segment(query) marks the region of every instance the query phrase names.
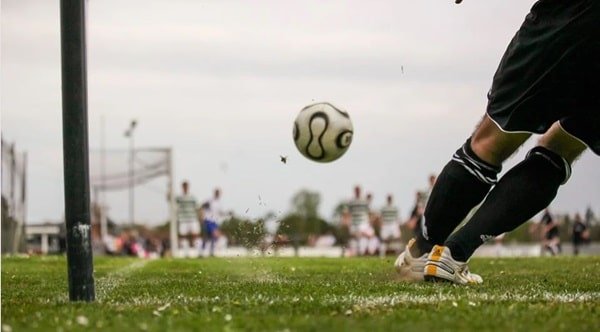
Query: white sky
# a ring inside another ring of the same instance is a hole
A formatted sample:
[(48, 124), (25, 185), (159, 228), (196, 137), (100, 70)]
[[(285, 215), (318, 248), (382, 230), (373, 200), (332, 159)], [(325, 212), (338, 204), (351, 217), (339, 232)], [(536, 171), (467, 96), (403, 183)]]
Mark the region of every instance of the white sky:
[[(196, 197), (206, 200), (215, 186), (223, 188), (223, 207), (255, 218), (270, 210), (288, 212), (292, 195), (303, 187), (322, 193), (322, 214), (329, 218), (336, 203), (350, 196), (355, 183), (374, 194), (376, 207), (383, 205), (385, 194), (393, 192), (404, 218), (413, 204), (414, 190), (426, 187), (427, 174), (440, 170), (482, 117), (492, 76), (508, 42), (534, 1), (512, 0), (467, 1), (458, 7), (451, 0), (387, 1), (141, 1), (91, 0), (88, 7), (88, 59), (90, 147), (100, 146), (100, 117), (105, 117), (107, 148), (128, 148), (123, 133), (132, 117), (140, 122), (135, 134), (137, 147), (162, 146), (174, 148), (176, 183), (187, 178)], [(28, 220), (35, 222), (63, 217), (59, 1), (39, 0), (2, 0), (1, 5), (1, 123), (3, 137), (29, 153), (29, 197)], [(318, 164), (305, 159), (296, 151), (292, 139), (292, 123), (299, 109), (314, 101), (329, 101), (349, 111), (355, 127), (354, 142), (345, 156), (332, 164)], [(568, 212), (582, 211), (590, 204), (598, 214), (600, 199), (600, 169), (597, 158), (590, 151), (575, 165), (573, 179), (560, 190), (553, 209)], [(167, 218), (162, 179), (136, 190), (136, 220), (154, 224)], [(126, 192), (108, 194), (112, 217), (122, 222), (128, 217)], [(505, 166), (505, 170), (521, 159), (534, 140)], [(279, 154), (290, 155), (287, 166), (279, 162)]]

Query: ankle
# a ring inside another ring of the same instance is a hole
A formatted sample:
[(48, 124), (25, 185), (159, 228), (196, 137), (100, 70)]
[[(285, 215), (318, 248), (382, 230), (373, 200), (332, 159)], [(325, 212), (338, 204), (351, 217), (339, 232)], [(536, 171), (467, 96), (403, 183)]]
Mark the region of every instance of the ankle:
[(416, 238), (416, 240), (415, 245), (414, 245), (408, 249), (413, 257), (419, 257), (430, 252), (433, 247), (433, 244), (429, 243), (426, 239), (420, 236)]
[(464, 249), (454, 242), (447, 242), (444, 244), (450, 251), (450, 253), (453, 259), (460, 262), (467, 262), (469, 258), (466, 253)]

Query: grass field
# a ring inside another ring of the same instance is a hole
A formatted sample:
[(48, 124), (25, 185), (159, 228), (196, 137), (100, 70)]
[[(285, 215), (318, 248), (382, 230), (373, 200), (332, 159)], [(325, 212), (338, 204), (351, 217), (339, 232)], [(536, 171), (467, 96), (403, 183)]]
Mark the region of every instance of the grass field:
[(367, 330), (371, 331), (430, 330), (511, 330), (534, 331), (545, 330), (596, 331), (600, 330), (600, 257), (503, 259), (473, 259), (471, 270), (480, 273), (486, 281), (483, 285), (464, 287), (442, 284), (408, 284), (397, 281), (392, 267), (393, 258), (314, 259), (302, 258), (258, 258), (166, 260), (147, 261), (122, 258), (95, 258), (97, 301), (91, 304), (69, 304), (67, 297), (66, 262), (63, 257), (2, 258), (2, 331), (20, 331), (34, 329), (46, 331), (75, 330), (163, 331), (167, 330), (228, 331), (296, 331)]

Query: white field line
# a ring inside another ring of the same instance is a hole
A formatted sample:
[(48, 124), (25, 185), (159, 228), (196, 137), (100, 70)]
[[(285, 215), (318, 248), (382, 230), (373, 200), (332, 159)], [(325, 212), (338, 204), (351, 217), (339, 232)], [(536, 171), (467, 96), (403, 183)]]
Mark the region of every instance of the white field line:
[(278, 305), (294, 303), (317, 303), (321, 305), (342, 306), (352, 307), (360, 309), (369, 309), (391, 307), (399, 305), (416, 304), (432, 304), (444, 302), (448, 302), (455, 306), (462, 305), (476, 306), (482, 303), (507, 302), (516, 303), (542, 302), (549, 303), (567, 303), (600, 302), (600, 292), (581, 292), (571, 293), (533, 292), (529, 294), (500, 294), (476, 293), (463, 295), (441, 294), (420, 295), (405, 293), (386, 296), (346, 295), (305, 296), (301, 297), (285, 296), (274, 296), (258, 294), (236, 298), (227, 296), (226, 298), (216, 297), (193, 297), (180, 294), (167, 298), (163, 298), (148, 296), (132, 298), (125, 303), (114, 303), (118, 305), (162, 305), (166, 303), (171, 303), (187, 305), (192, 304), (225, 305), (233, 304), (238, 305)]
[(132, 273), (136, 270), (143, 268), (149, 261), (147, 260), (140, 260), (132, 263), (109, 273), (103, 277), (99, 278), (96, 282), (97, 300), (100, 302), (104, 302), (113, 290), (122, 286), (126, 278)]

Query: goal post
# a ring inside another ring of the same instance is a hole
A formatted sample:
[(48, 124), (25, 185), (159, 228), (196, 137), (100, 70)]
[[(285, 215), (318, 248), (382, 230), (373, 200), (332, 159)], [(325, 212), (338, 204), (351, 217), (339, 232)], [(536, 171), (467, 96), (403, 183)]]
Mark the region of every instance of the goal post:
[[(100, 207), (100, 232), (102, 242), (107, 238), (107, 210), (110, 204), (105, 198), (99, 203), (99, 197), (105, 197), (106, 193), (124, 191), (137, 186), (142, 186), (158, 178), (166, 178), (166, 184), (163, 199), (167, 205), (168, 235), (172, 256), (177, 257), (178, 242), (174, 182), (173, 152), (171, 147), (146, 147), (144, 148), (137, 148), (131, 151), (124, 149), (110, 149), (90, 150), (89, 158), (90, 162), (90, 184), (96, 194), (96, 202)], [(133, 156), (133, 163), (130, 162), (130, 156)]]
[(67, 254), (69, 297), (71, 301), (81, 301), (90, 302), (95, 300), (95, 291), (93, 275), (93, 262), (91, 241), (90, 190), (89, 184), (87, 94), (85, 11), (86, 0), (60, 0), (61, 53), (62, 100), (64, 189)]
[(173, 150), (169, 150), (168, 157), (168, 185), (169, 215), (170, 221), (169, 225), (170, 243), (171, 253), (172, 257), (179, 257), (178, 227), (177, 223), (176, 212), (174, 185), (173, 157), (172, 151)]

